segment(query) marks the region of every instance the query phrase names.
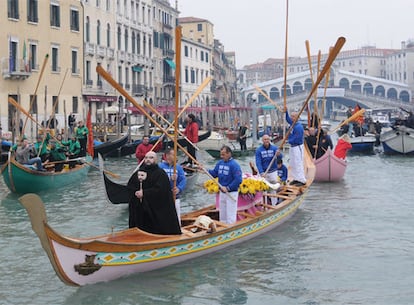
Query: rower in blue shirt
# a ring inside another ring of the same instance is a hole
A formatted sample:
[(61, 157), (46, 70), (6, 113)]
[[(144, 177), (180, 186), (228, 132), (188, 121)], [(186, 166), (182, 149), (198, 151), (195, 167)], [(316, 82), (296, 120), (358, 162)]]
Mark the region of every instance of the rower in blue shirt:
[[(165, 153), (165, 160), (160, 163), (159, 166), (161, 168), (166, 172), (169, 178), (172, 192), (175, 194), (175, 206), (177, 211), (177, 215), (180, 223), (181, 223), (180, 218), (180, 196), (184, 190), (186, 184), (186, 180), (185, 173), (183, 169), (180, 165), (176, 164), (176, 174), (174, 177), (174, 164), (175, 156), (173, 148), (168, 148)], [(174, 180), (176, 180), (176, 185), (174, 188)]]
[(219, 197), (219, 220), (225, 223), (231, 224), (236, 222), (237, 212), (238, 188), (242, 181), (242, 172), (240, 166), (232, 157), (232, 150), (227, 146), (222, 146), (220, 153), (221, 159), (212, 170), (207, 171), (215, 178), (218, 177), (218, 181), (221, 187)]

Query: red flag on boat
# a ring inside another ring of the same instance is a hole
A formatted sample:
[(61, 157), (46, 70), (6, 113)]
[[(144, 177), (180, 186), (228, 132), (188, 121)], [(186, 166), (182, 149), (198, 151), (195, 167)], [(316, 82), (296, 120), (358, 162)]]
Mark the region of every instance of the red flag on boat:
[[(358, 116), (353, 120), (358, 123), (362, 126), (364, 123), (364, 115), (362, 114)], [(353, 115), (357, 113), (357, 112), (361, 110), (361, 108), (358, 103), (354, 108)]]
[(94, 147), (93, 132), (91, 118), (91, 112), (89, 108), (86, 125), (88, 129), (87, 149), (88, 154), (92, 156), (93, 158), (94, 154)]

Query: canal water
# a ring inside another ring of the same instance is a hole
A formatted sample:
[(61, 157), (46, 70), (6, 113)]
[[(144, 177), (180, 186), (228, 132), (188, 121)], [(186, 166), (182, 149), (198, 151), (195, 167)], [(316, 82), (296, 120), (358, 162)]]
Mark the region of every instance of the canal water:
[[(98, 304), (102, 305), (157, 304), (330, 304), (414, 304), (414, 203), (414, 159), (398, 156), (391, 157), (376, 154), (368, 156), (350, 156), (347, 171), (343, 181), (336, 183), (313, 183), (301, 208), (291, 219), (272, 231), (252, 240), (217, 253), (149, 273), (139, 274), (113, 281), (79, 288), (64, 285), (55, 274), (29, 222), (26, 212), (18, 202), (18, 196), (10, 193), (1, 179), (0, 188), (0, 304)], [(91, 170), (86, 180), (59, 190), (40, 194), (45, 203), (49, 221), (53, 228), (66, 235), (86, 237), (126, 228), (128, 221), (127, 206), (112, 205), (105, 200), (103, 187), (97, 170)], [(214, 198), (196, 185), (181, 201), (184, 212), (212, 203)], [(120, 181), (127, 180), (136, 163), (132, 158), (107, 160), (106, 168), (121, 175)], [(209, 167), (216, 162), (204, 152), (200, 152), (200, 159)], [(246, 172), (252, 157), (238, 160)], [(200, 176), (198, 184), (208, 178)]]

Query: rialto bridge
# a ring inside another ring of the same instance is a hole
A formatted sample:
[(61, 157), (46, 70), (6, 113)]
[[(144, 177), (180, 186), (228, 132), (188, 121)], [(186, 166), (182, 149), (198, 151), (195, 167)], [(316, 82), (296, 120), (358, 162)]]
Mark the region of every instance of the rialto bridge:
[[(394, 108), (402, 107), (411, 109), (413, 105), (411, 102), (412, 94), (408, 85), (401, 83), (380, 78), (377, 78), (332, 68), (329, 77), (329, 84), (326, 90), (324, 88), (326, 80), (322, 80), (317, 91), (318, 109), (321, 109), (323, 97), (325, 97), (326, 104), (324, 105), (325, 115), (328, 115), (334, 110), (350, 106), (353, 107), (358, 103), (361, 107), (374, 109), (377, 108)], [(257, 106), (266, 108), (270, 103), (255, 87), (259, 87), (269, 98), (279, 105), (283, 105), (284, 87), (285, 82), (283, 78), (280, 78), (260, 83), (254, 86), (250, 86), (242, 90), (242, 96), (246, 106), (253, 106), (256, 98)], [(312, 80), (309, 71), (305, 71), (300, 73), (288, 75), (286, 82), (286, 98), (288, 109), (297, 109), (301, 107), (308, 96), (312, 86)], [(311, 110), (314, 103), (313, 98), (311, 98), (310, 104)]]

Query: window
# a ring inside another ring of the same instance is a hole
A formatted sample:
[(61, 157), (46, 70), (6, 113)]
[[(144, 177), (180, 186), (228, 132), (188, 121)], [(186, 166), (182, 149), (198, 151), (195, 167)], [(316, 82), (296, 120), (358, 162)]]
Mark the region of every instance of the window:
[(188, 46), (185, 46), (184, 49), (184, 54), (187, 58), (188, 56)]
[(96, 0), (96, 7), (98, 7), (99, 9), (100, 5), (100, 0)]
[(109, 22), (107, 25), (107, 31), (106, 35), (107, 37), (106, 36), (107, 40), (106, 38), (107, 42), (107, 47), (110, 47), (111, 45), (111, 30)]
[(206, 51), (205, 56), (205, 60), (208, 64), (209, 61), (208, 57), (208, 53)]
[(140, 41), (140, 36), (141, 35), (137, 34), (137, 39), (136, 37), (137, 42), (136, 40), (137, 46), (137, 51), (136, 49), (138, 55), (139, 53), (140, 55), (140, 48), (141, 50)]
[(8, 0), (7, 5), (8, 3), (8, 18), (19, 19), (19, 13), (18, 0)]
[(117, 36), (117, 46), (118, 50), (121, 50), (121, 29), (122, 28), (118, 27)]
[(86, 85), (90, 85), (91, 83), (91, 61), (86, 61), (86, 64), (85, 69), (86, 67), (85, 75), (86, 81)]
[(101, 23), (100, 25), (100, 20), (97, 20), (97, 33), (96, 31), (97, 39), (97, 45), (100, 45), (101, 40), (100, 33)]
[(135, 33), (133, 30), (131, 38), (131, 43), (132, 51), (131, 49), (132, 54), (135, 54), (136, 45), (135, 38)]
[(85, 34), (85, 38), (86, 42), (90, 42), (90, 20), (88, 15), (86, 18)]
[(33, 44), (30, 44), (29, 47), (29, 64), (30, 70), (36, 70), (38, 69), (37, 64), (37, 45)]
[(73, 31), (79, 31), (79, 12), (77, 10), (73, 9), (71, 9), (70, 12), (70, 29)]
[(186, 66), (185, 71), (185, 83), (188, 83), (189, 81), (188, 69)]
[(59, 112), (59, 105), (58, 96), (52, 96), (52, 106), (53, 108), (51, 109), (55, 110), (52, 112), (57, 113)]
[(28, 14), (28, 21), (37, 23), (38, 21), (38, 0), (28, 0), (28, 8), (27, 6)]
[(56, 47), (52, 47), (52, 72), (61, 72), (58, 70), (60, 70), (58, 66), (58, 48)]
[(191, 73), (191, 83), (193, 83), (194, 85), (195, 81), (195, 72), (192, 68)]
[(12, 72), (17, 71), (17, 55), (18, 45), (17, 41), (10, 40), (9, 45), (9, 57), (10, 55), (9, 62), (9, 72)]
[(200, 51), (200, 60), (203, 61), (204, 61), (204, 52), (202, 51)]
[(158, 32), (154, 31), (153, 33), (154, 41), (154, 48), (158, 48), (159, 44), (159, 39)]
[(77, 50), (72, 50), (72, 65), (71, 70), (72, 68), (72, 74), (79, 74), (79, 72), (77, 66), (77, 60), (78, 54)]
[(110, 11), (110, 0), (106, 0), (106, 11)]
[(60, 27), (60, 8), (58, 4), (52, 3), (51, 2), (50, 9), (50, 21), (51, 26), (58, 27)]
[(197, 31), (200, 32), (203, 30), (203, 25), (201, 24), (197, 24)]
[(73, 96), (72, 99), (72, 111), (73, 113), (77, 113), (78, 111), (78, 98), (77, 96)]
[(128, 31), (129, 30), (125, 29), (125, 35), (124, 39), (125, 47), (125, 51), (128, 52)]
[(38, 113), (37, 99), (37, 95), (30, 95), (31, 108), (30, 111), (31, 114), (35, 114)]

